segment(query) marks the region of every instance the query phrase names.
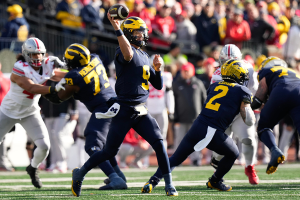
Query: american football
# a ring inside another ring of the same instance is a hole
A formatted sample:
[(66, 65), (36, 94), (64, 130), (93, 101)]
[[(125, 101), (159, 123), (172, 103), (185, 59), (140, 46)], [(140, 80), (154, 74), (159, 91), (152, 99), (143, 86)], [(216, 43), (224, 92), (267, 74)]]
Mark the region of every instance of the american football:
[(120, 4), (116, 4), (111, 7), (110, 6), (109, 12), (112, 18), (113, 16), (114, 18), (114, 19), (118, 20), (122, 20), (126, 19), (129, 14), (129, 9), (124, 5)]

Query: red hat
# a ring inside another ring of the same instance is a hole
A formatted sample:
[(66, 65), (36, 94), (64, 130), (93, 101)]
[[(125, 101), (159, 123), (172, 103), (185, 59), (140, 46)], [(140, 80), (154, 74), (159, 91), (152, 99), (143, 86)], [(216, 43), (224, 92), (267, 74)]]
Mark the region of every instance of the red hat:
[(144, 3), (143, 0), (135, 0), (135, 4), (143, 4)]
[(216, 61), (212, 58), (210, 57), (208, 58), (207, 58), (205, 62), (203, 64), (204, 66), (208, 66), (206, 65), (210, 64), (214, 66)]
[(184, 71), (188, 71), (192, 70), (194, 76), (195, 72), (195, 68), (193, 64), (189, 62), (187, 62), (187, 63), (182, 65), (181, 70)]

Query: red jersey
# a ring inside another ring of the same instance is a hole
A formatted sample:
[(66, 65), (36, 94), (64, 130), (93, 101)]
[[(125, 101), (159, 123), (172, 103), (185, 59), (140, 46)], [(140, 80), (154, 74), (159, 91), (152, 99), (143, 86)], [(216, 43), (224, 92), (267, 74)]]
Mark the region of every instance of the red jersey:
[(226, 34), (226, 38), (229, 38), (235, 41), (236, 42), (246, 41), (251, 39), (251, 32), (250, 27), (247, 21), (244, 20), (240, 23), (242, 24), (236, 24), (234, 21), (230, 20), (229, 20), (227, 24)]
[[(174, 19), (171, 17), (170, 16), (163, 18), (159, 15), (156, 15), (154, 19), (151, 23), (152, 25), (152, 29), (156, 29), (160, 31), (164, 36), (168, 38), (171, 34), (176, 28)], [(164, 46), (169, 46), (169, 43), (163, 40), (155, 38), (152, 38), (152, 42), (155, 44), (166, 45)]]
[(4, 77), (2, 72), (0, 70), (0, 106), (1, 104), (1, 103), (5, 95), (6, 95), (10, 88), (10, 80), (8, 78)]

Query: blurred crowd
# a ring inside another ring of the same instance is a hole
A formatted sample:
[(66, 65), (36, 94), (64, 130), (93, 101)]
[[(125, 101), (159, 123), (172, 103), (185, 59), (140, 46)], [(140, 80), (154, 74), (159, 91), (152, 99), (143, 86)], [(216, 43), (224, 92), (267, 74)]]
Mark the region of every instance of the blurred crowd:
[[(224, 44), (234, 44), (242, 49), (243, 43), (249, 41), (255, 44), (256, 52), (243, 54), (243, 58), (253, 65), (255, 71), (265, 58), (269, 56), (267, 45), (275, 45), (277, 49), (284, 48), (281, 55), (293, 69), (300, 72), (300, 11), (296, 0), (257, 1), (253, 0), (177, 0), (115, 0), (52, 0), (26, 0), (28, 7), (38, 10), (54, 13), (56, 19), (66, 28), (62, 31), (66, 34), (82, 36), (84, 27), (90, 26), (102, 32), (109, 32), (110, 23), (106, 15), (110, 7), (116, 3), (125, 4), (130, 10), (129, 16), (137, 16), (143, 19), (149, 28), (150, 42), (158, 46), (164, 46), (169, 48), (169, 52), (162, 56), (164, 63), (164, 88), (159, 91), (150, 86), (150, 94), (147, 104), (150, 113), (158, 122), (165, 140), (164, 144), (170, 154), (174, 151), (191, 126), (193, 122), (201, 111), (212, 76), (215, 70), (219, 65), (218, 61), (220, 50)], [(49, 131), (52, 146), (48, 162), (45, 166), (49, 172), (57, 169), (63, 173), (67, 170), (66, 156), (66, 148), (62, 140), (67, 135), (71, 136), (78, 150), (80, 166), (84, 163), (84, 142), (83, 131), (88, 119), (89, 112), (78, 102), (72, 101), (54, 108), (49, 102), (41, 102), (42, 113)], [(149, 144), (131, 129), (126, 137), (119, 153), (119, 163), (122, 168), (133, 167), (144, 168), (149, 166), (149, 156), (154, 152)], [(1, 37), (18, 38), (22, 41), (29, 36), (30, 28), (23, 15), (21, 6), (15, 4), (6, 9), (10, 14), (7, 24), (3, 27)], [(299, 161), (299, 137), (290, 119), (286, 118), (280, 124), (276, 133), (279, 146), (286, 155), (291, 144), (296, 146), (295, 160)], [(199, 44), (200, 53), (192, 60), (182, 52), (183, 47), (175, 42), (179, 40)], [(211, 151), (194, 152), (190, 157), (190, 164), (196, 166), (210, 163)], [(110, 77), (110, 83), (114, 89), (115, 77), (114, 64), (109, 61), (103, 62)], [(258, 151), (257, 158), (259, 162), (268, 163), (269, 156), (268, 152)], [(4, 165), (0, 156), (0, 169), (12, 169)], [(34, 147), (29, 145), (28, 149), (32, 151)], [(244, 163), (242, 156), (238, 163)], [(68, 124), (68, 130), (63, 129)], [(279, 140), (283, 137), (288, 139)]]

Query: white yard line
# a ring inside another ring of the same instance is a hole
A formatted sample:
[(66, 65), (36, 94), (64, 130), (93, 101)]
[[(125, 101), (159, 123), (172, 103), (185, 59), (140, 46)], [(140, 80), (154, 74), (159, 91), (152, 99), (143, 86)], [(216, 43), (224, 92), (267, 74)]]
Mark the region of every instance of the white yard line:
[[(208, 181), (173, 181), (174, 186), (205, 186), (205, 183)], [(300, 183), (300, 180), (260, 180), (260, 183)], [(31, 185), (11, 185), (9, 186), (1, 185), (0, 188), (4, 189), (4, 188), (8, 189), (12, 189), (31, 188), (35, 188)], [(44, 183), (43, 188), (69, 188), (71, 187), (70, 183), (69, 185), (45, 185)], [(141, 187), (146, 183), (144, 182), (133, 182), (131, 183), (127, 183), (127, 186), (130, 187)], [(248, 182), (248, 180), (226, 180), (226, 183), (240, 183), (247, 184)], [(82, 187), (83, 188), (91, 188), (98, 189), (100, 185), (87, 185), (83, 184)], [(159, 185), (160, 186), (164, 186), (164, 182), (160, 182)], [(41, 180), (44, 182), (47, 182), (43, 180)], [(29, 182), (31, 181), (27, 181), (25, 182)], [(284, 188), (287, 189), (289, 188)]]

